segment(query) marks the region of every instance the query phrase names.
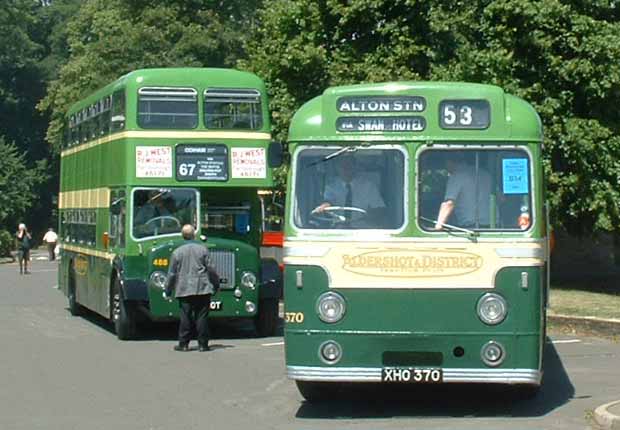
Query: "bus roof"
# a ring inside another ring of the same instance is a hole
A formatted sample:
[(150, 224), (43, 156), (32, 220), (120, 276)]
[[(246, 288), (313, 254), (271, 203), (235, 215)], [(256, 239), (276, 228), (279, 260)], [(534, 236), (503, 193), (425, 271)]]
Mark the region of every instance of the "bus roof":
[(70, 115), (94, 103), (104, 97), (118, 90), (125, 89), (136, 89), (143, 86), (175, 86), (192, 87), (199, 90), (209, 87), (248, 88), (256, 89), (265, 95), (266, 91), (263, 81), (257, 76), (252, 73), (232, 69), (187, 67), (185, 68), (163, 68), (141, 69), (130, 72), (72, 105), (67, 114)]
[[(289, 130), (289, 142), (301, 141), (324, 142), (365, 140), (370, 141), (402, 141), (421, 140), (462, 141), (466, 140), (538, 142), (542, 141), (542, 126), (539, 116), (530, 104), (519, 98), (506, 93), (498, 86), (458, 82), (421, 82), (405, 81), (343, 86), (328, 88), (319, 96), (305, 103), (294, 115)], [(486, 111), (486, 123), (479, 127), (443, 127), (440, 118), (444, 109), (457, 110), (468, 101)], [(402, 124), (392, 124), (391, 117), (401, 120)], [(406, 108), (403, 103), (411, 103)]]

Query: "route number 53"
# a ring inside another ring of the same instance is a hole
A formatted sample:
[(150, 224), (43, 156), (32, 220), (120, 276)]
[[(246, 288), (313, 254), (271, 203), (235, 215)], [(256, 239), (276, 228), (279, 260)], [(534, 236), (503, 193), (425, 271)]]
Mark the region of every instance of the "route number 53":
[(442, 100), (439, 106), (439, 124), (442, 129), (486, 129), (490, 124), (490, 103), (486, 100)]
[(443, 108), (443, 124), (450, 126), (458, 125), (463, 126), (467, 126), (471, 125), (473, 120), (472, 115), (473, 111), (471, 107), (467, 105), (463, 105), (459, 107), (450, 104), (446, 104)]

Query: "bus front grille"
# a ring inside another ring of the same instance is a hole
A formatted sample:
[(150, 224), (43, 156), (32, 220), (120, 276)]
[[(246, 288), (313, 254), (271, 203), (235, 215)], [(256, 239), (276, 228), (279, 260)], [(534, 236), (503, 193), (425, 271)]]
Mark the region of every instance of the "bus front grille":
[(228, 250), (214, 249), (210, 251), (211, 260), (220, 278), (220, 289), (230, 289), (234, 288), (235, 282), (235, 256), (234, 252)]

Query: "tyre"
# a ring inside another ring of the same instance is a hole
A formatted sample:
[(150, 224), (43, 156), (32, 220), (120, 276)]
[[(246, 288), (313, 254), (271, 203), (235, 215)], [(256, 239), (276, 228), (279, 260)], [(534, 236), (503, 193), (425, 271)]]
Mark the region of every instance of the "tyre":
[(131, 302), (123, 301), (121, 282), (118, 275), (113, 282), (112, 293), (112, 301), (111, 318), (115, 332), (119, 340), (134, 340), (137, 334), (136, 315), (135, 309)]
[(67, 291), (68, 305), (69, 310), (72, 316), (78, 316), (82, 314), (83, 309), (77, 300), (76, 291), (76, 282), (75, 271), (73, 265), (71, 264), (68, 275), (68, 287)]
[(337, 394), (337, 386), (333, 383), (325, 382), (305, 381), (295, 380), (298, 390), (305, 400), (312, 403), (322, 402), (331, 400), (335, 398)]
[(279, 301), (275, 298), (267, 298), (269, 299), (264, 299), (259, 302), (259, 312), (255, 319), (255, 323), (256, 331), (259, 337), (273, 336), (275, 333), (277, 328), (279, 316)]

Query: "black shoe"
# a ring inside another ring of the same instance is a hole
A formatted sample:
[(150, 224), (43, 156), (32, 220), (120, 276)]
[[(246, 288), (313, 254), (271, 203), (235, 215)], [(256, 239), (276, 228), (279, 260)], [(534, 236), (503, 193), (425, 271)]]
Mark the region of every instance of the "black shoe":
[(211, 348), (207, 345), (199, 345), (199, 351), (202, 352), (206, 352), (211, 350)]
[(176, 351), (182, 352), (186, 352), (190, 350), (189, 349), (188, 345), (182, 345), (178, 344), (180, 345), (175, 345), (173, 349)]

